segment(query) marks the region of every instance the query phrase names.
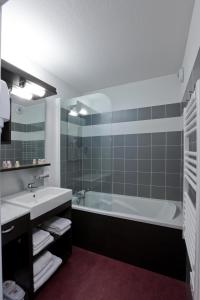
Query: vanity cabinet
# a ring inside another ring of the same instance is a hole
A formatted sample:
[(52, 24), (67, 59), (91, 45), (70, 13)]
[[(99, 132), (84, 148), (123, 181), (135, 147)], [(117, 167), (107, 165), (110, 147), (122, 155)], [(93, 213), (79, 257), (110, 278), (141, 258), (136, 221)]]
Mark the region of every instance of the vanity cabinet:
[(3, 225), (2, 228), (2, 245), (3, 277), (3, 281), (8, 280), (13, 280), (23, 288), (26, 293), (25, 299), (32, 299), (32, 292), (33, 288), (32, 281), (33, 274), (32, 261), (32, 240), (30, 218), (31, 215), (27, 214)]
[(3, 269), (3, 280), (13, 280), (23, 288), (26, 293), (25, 299), (28, 300), (34, 299), (33, 268), (34, 259), (35, 260), (47, 250), (53, 254), (61, 258), (63, 264), (72, 253), (72, 232), (71, 228), (61, 236), (51, 233), (54, 237), (54, 241), (41, 251), (41, 252), (34, 256), (33, 255), (32, 235), (34, 228), (40, 227), (44, 222), (50, 220), (53, 216), (58, 216), (72, 220), (71, 219), (71, 201), (67, 201), (67, 202), (32, 220), (30, 218), (30, 214), (27, 214), (3, 225), (2, 226), (2, 247)]
[[(63, 262), (64, 263), (71, 254), (72, 252), (72, 230), (71, 228), (66, 232), (60, 236), (57, 235), (52, 233), (50, 234), (54, 236), (54, 241), (45, 248), (39, 253), (35, 256), (32, 258), (34, 259), (45, 251), (47, 250), (51, 252), (53, 254), (61, 258)], [(55, 216), (66, 218), (70, 220), (71, 220), (71, 201), (69, 201), (64, 204), (42, 215), (35, 219), (31, 220), (31, 224), (32, 230), (37, 227), (40, 227), (40, 225)]]

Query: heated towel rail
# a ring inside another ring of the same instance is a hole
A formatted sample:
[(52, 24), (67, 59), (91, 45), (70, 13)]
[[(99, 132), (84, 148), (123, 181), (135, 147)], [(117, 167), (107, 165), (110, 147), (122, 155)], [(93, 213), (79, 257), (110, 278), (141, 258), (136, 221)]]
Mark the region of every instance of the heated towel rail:
[(200, 80), (198, 80), (196, 84), (195, 89), (183, 113), (184, 129), (184, 167), (183, 198), (183, 236), (185, 240), (191, 269), (190, 276), (190, 284), (194, 300), (200, 300), (199, 288), (200, 286), (199, 278), (200, 274), (199, 270), (200, 266), (199, 264), (200, 260), (200, 230), (199, 232), (200, 224)]

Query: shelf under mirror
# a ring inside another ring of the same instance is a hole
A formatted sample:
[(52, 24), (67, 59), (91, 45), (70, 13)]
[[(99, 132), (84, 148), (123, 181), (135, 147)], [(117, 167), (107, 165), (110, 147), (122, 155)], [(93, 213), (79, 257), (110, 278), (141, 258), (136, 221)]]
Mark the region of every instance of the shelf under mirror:
[(32, 164), (26, 165), (22, 165), (18, 167), (4, 168), (0, 168), (0, 172), (4, 172), (15, 171), (25, 169), (36, 168), (49, 166), (52, 164), (48, 163), (43, 163), (45, 164), (38, 164), (34, 165)]

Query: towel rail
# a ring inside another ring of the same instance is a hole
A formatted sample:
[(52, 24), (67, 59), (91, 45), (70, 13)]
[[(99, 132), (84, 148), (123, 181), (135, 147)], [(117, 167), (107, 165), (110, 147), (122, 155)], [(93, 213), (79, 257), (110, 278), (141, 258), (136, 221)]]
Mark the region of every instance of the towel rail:
[[(196, 229), (195, 219), (194, 208), (192, 203), (193, 202), (189, 201), (186, 202), (185, 211), (185, 225), (184, 234), (186, 238), (186, 244), (189, 254), (190, 261), (192, 268), (194, 268), (195, 258), (195, 227)], [(189, 198), (187, 199), (189, 200)]]
[(197, 127), (196, 126), (194, 127), (188, 131), (185, 131), (185, 132), (184, 136), (187, 137), (189, 137), (192, 133), (196, 131)]
[(185, 162), (187, 162), (191, 164), (196, 168), (197, 164), (197, 161), (196, 160), (186, 156), (184, 158)]
[(196, 126), (197, 122), (197, 119), (196, 118), (192, 120), (192, 122), (191, 120), (189, 124), (185, 126), (186, 133), (188, 131), (195, 126)]
[(196, 118), (197, 113), (197, 109), (195, 107), (195, 109), (191, 114), (185, 121), (184, 125), (186, 125), (190, 123), (194, 118)]
[(194, 175), (195, 177), (197, 174), (197, 169), (189, 164), (190, 163), (185, 163), (185, 165), (186, 169), (187, 169), (195, 174)]
[(185, 117), (185, 121), (187, 119), (196, 108), (197, 106), (196, 107), (196, 102), (193, 102), (189, 109), (188, 110), (187, 112), (186, 110)]
[(191, 186), (194, 190), (196, 193), (197, 188), (196, 184), (193, 182), (187, 174), (186, 173), (184, 177), (185, 179)]
[(184, 151), (185, 154), (189, 156), (196, 157), (197, 157), (197, 152), (189, 151)]
[[(184, 132), (184, 150), (183, 187), (183, 236), (185, 240), (189, 259), (191, 267), (190, 278), (190, 282), (191, 288), (193, 295), (194, 300), (200, 300), (200, 267), (199, 269), (200, 261), (200, 237), (199, 233), (200, 229), (200, 80), (198, 80), (195, 86), (195, 90), (192, 94), (186, 108), (184, 108), (183, 118)], [(195, 133), (194, 140), (196, 143), (196, 151), (190, 151), (190, 146), (191, 140), (190, 138), (192, 133)], [(194, 194), (191, 200), (190, 191), (190, 186), (194, 190)]]
[(188, 175), (194, 183), (196, 186), (197, 178), (190, 170), (185, 167), (184, 170), (187, 176)]
[(186, 132), (190, 131), (192, 128), (196, 127), (197, 121), (196, 119), (193, 119), (189, 124), (185, 126), (185, 128)]
[(185, 109), (186, 114), (187, 114), (189, 110), (194, 103), (196, 103), (196, 92), (194, 91), (191, 96), (190, 98), (190, 102), (189, 100), (187, 107)]

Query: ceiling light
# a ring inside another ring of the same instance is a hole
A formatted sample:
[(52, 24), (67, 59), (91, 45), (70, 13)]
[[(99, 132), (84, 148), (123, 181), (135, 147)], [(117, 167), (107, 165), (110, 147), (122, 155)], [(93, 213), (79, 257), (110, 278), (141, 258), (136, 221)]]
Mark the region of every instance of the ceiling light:
[(71, 111), (70, 109), (69, 115), (76, 117), (78, 116), (78, 112), (74, 109), (72, 109)]
[(22, 98), (27, 100), (31, 100), (33, 97), (32, 93), (31, 93), (27, 90), (25, 88), (17, 87), (13, 87), (11, 91), (11, 95), (12, 94), (20, 98)]
[(85, 108), (81, 108), (81, 111), (80, 109), (79, 114), (83, 116), (88, 115), (88, 113), (86, 109)]
[(46, 90), (42, 87), (41, 86), (34, 83), (31, 83), (27, 82), (25, 86), (25, 87), (27, 90), (28, 91), (33, 94), (40, 97), (44, 97), (44, 96), (46, 92)]

